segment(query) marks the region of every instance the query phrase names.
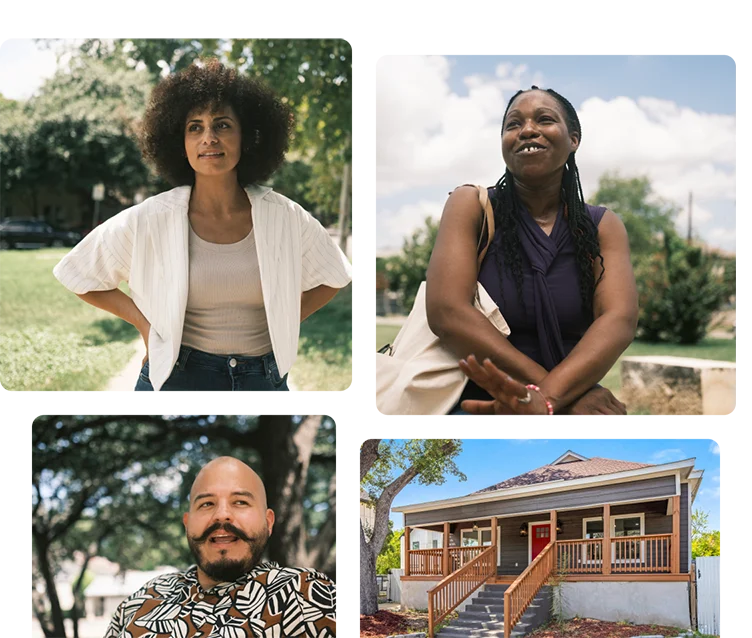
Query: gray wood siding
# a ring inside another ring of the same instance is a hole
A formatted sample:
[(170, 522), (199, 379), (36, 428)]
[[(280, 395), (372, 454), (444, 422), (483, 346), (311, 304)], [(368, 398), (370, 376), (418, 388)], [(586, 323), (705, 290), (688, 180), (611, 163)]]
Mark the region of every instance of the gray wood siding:
[(681, 506), (680, 517), (680, 569), (681, 573), (689, 573), (689, 567), (691, 558), (690, 545), (691, 532), (690, 525), (691, 516), (690, 511), (689, 487), (686, 483), (681, 485), (680, 508)]
[(673, 495), (676, 487), (674, 476), (667, 476), (606, 486), (602, 486), (520, 498), (472, 504), (421, 512), (405, 513), (405, 526), (425, 525), (438, 522), (488, 518), (492, 516), (507, 516), (525, 512), (543, 512), (555, 509), (585, 508), (591, 504), (610, 503), (631, 500), (652, 500)]

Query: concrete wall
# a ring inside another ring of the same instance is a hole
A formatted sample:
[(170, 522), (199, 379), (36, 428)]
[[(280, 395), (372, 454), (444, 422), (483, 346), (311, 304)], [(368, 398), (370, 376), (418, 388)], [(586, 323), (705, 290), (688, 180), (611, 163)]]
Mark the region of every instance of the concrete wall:
[(562, 593), (566, 618), (578, 616), (608, 621), (620, 621), (624, 620), (640, 624), (656, 624), (686, 628), (690, 627), (689, 604), (689, 587), (687, 582), (576, 582), (562, 584)]
[[(406, 580), (400, 580), (400, 607), (402, 610), (411, 609), (426, 610), (428, 607), (428, 597), (427, 592), (438, 584), (440, 579), (435, 580)], [(468, 604), (472, 601), (473, 595), (470, 595), (457, 609), (458, 612), (463, 611)]]

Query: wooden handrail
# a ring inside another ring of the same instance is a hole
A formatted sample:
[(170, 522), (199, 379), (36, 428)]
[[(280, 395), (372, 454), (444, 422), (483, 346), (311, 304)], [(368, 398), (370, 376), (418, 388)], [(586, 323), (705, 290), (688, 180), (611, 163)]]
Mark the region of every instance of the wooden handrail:
[(428, 591), (428, 638), (433, 638), (435, 626), (439, 623), (496, 572), (496, 563), (497, 549), (495, 545), (491, 545), (459, 569), (443, 579), (434, 587)]
[(510, 638), (512, 629), (520, 619), (540, 589), (554, 571), (555, 561), (554, 542), (550, 542), (505, 592), (504, 597), (504, 638)]

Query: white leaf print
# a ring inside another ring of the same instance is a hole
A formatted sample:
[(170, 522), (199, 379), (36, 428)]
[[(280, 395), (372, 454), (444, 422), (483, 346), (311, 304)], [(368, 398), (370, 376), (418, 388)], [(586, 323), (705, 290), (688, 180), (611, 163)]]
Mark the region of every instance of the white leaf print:
[(180, 618), (175, 621), (173, 628), (173, 632), (170, 638), (188, 638), (189, 629), (186, 621)]
[(312, 604), (308, 601), (302, 601), (301, 606), (301, 610), (304, 621), (308, 622), (312, 622), (321, 618), (325, 615), (320, 608)]
[(311, 602), (320, 608), (325, 613), (336, 608), (336, 592), (335, 587), (331, 584), (325, 583), (317, 580), (311, 583), (309, 597)]
[(144, 627), (159, 634), (165, 633), (169, 633), (172, 629), (175, 620), (179, 615), (181, 611), (180, 605), (167, 603), (164, 603), (156, 607), (146, 614), (136, 619), (133, 623), (137, 626)]
[(264, 607), (267, 601), (267, 593), (263, 585), (257, 581), (250, 581), (237, 595), (235, 601), (235, 607), (245, 616), (249, 618), (254, 617), (262, 613)]

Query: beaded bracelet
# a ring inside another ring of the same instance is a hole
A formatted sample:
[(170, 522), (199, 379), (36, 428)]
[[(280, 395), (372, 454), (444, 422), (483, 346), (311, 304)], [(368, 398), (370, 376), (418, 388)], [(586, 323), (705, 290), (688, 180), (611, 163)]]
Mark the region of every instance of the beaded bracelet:
[(551, 403), (543, 394), (541, 390), (537, 385), (533, 384), (529, 384), (525, 386), (528, 390), (532, 390), (538, 392), (541, 396), (545, 402), (547, 407), (548, 415), (553, 415), (554, 413), (553, 407)]

